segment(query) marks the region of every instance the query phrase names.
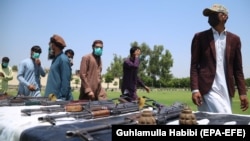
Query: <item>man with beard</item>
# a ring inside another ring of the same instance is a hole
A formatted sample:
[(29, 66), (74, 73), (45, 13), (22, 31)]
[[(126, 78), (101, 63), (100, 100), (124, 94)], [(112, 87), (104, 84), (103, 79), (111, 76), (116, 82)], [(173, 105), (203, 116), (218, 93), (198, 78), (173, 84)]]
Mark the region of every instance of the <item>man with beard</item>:
[(8, 81), (12, 80), (13, 79), (13, 75), (12, 70), (10, 66), (8, 66), (9, 62), (9, 58), (7, 57), (3, 57), (2, 59), (2, 63), (0, 67), (0, 94), (7, 94), (8, 88)]
[(80, 66), (80, 72), (81, 86), (80, 91), (79, 100), (105, 100), (107, 99), (107, 95), (105, 90), (103, 89), (101, 84), (102, 80), (101, 76), (102, 66), (102, 62), (101, 57), (103, 50), (103, 41), (99, 40), (95, 40), (92, 45), (93, 52), (82, 57), (81, 63)]
[(230, 32), (226, 29), (225, 25), (228, 19), (228, 10), (223, 6), (218, 4), (214, 4), (211, 8), (206, 8), (202, 11), (204, 16), (208, 17), (208, 22), (211, 27), (210, 29), (200, 32), (195, 34), (192, 40), (191, 47), (191, 56), (190, 77), (193, 103), (198, 106), (198, 111), (203, 111), (219, 113), (223, 113), (232, 114), (232, 99), (235, 94), (235, 84), (238, 90), (240, 102), (240, 108), (245, 112), (248, 108), (248, 102), (246, 86), (243, 71), (242, 65), (241, 42), (239, 37), (235, 34)]
[(41, 64), (41, 62), (39, 58), (41, 53), (42, 53), (42, 50), (40, 46), (39, 46), (36, 45), (31, 48), (30, 57), (21, 61), (20, 65), (19, 63), (17, 78), (19, 82), (18, 93), (18, 95), (31, 96), (36, 97), (40, 97), (41, 95), (41, 84), (40, 80), (41, 76), (44, 77), (46, 75), (44, 70)]
[(70, 62), (68, 56), (63, 53), (63, 49), (67, 46), (64, 40), (61, 36), (55, 34), (50, 38), (49, 47), (49, 56), (48, 54), (49, 59), (52, 59), (52, 61), (48, 76), (45, 92), (45, 96), (47, 96), (47, 97), (51, 94), (55, 95), (58, 100), (65, 100), (63, 101), (73, 100), (73, 96), (72, 96), (70, 84), (71, 78), (71, 67)]

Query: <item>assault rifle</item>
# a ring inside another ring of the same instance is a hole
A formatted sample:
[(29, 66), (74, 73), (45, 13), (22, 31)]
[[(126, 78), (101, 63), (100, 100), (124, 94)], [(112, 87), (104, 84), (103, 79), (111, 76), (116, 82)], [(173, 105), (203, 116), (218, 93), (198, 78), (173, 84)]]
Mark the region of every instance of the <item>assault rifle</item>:
[(86, 141), (84, 140), (90, 141), (94, 139), (89, 133), (103, 130), (107, 129), (111, 129), (112, 127), (112, 125), (136, 125), (137, 123), (137, 121), (133, 119), (135, 118), (125, 117), (124, 120), (120, 121), (114, 122), (110, 124), (99, 125), (97, 126), (84, 128), (76, 130), (66, 131), (66, 137), (70, 138), (71, 137), (77, 137), (79, 136), (82, 140)]
[[(100, 125), (97, 126), (84, 128), (72, 131), (66, 131), (66, 137), (79, 137), (85, 141), (85, 140), (89, 141), (93, 140), (93, 137), (89, 134), (92, 132), (94, 132), (107, 129), (111, 129), (112, 127), (112, 125), (133, 125), (137, 124), (138, 125), (142, 125), (139, 120), (142, 116), (141, 111), (140, 113), (136, 113), (132, 114), (131, 115), (124, 118), (124, 120), (119, 121), (108, 124)], [(176, 102), (169, 106), (166, 106), (155, 101), (147, 97), (141, 97), (146, 99), (145, 101), (147, 102), (152, 101), (152, 107), (153, 105), (156, 109), (155, 111), (151, 111), (154, 113), (152, 115), (156, 122), (156, 125), (166, 125), (166, 124), (169, 120), (178, 118), (182, 110), (185, 108), (186, 104), (178, 102)]]
[(152, 106), (156, 108), (156, 109), (154, 113), (154, 114), (156, 121), (157, 125), (165, 125), (170, 120), (178, 118), (183, 109), (187, 106), (187, 104), (179, 102), (176, 102), (169, 106), (164, 105), (159, 103), (152, 99), (145, 96), (142, 97), (148, 100), (145, 101), (149, 102), (147, 101), (152, 101)]
[(21, 106), (36, 105), (41, 105), (41, 101), (48, 101), (48, 97), (39, 97), (23, 96), (18, 96), (12, 97), (14, 96), (9, 96), (4, 99), (0, 101), (0, 106)]
[(68, 112), (64, 114), (52, 115), (48, 115), (41, 117), (40, 117), (37, 119), (41, 122), (48, 122), (55, 126), (56, 122), (56, 119), (60, 118), (71, 117), (77, 119), (93, 119), (105, 117), (118, 115), (127, 113), (139, 111), (139, 108), (138, 103), (134, 102), (124, 102), (126, 103), (110, 104), (100, 106), (96, 106), (94, 110), (91, 110), (87, 109), (81, 112)]
[(85, 109), (89, 109), (94, 108), (100, 106), (111, 104), (114, 104), (114, 101), (112, 100), (94, 101), (79, 100), (75, 100), (73, 101), (47, 101), (45, 107), (35, 108), (31, 108), (23, 109), (22, 108), (21, 113), (24, 113), (25, 115), (32, 116), (30, 115), (34, 112), (50, 113), (57, 112), (79, 112), (84, 110)]
[(157, 125), (164, 125), (171, 120), (178, 118), (179, 118), (180, 114), (186, 106), (186, 104), (178, 102), (173, 103), (171, 106), (163, 106), (159, 109), (157, 113), (155, 113), (155, 117)]

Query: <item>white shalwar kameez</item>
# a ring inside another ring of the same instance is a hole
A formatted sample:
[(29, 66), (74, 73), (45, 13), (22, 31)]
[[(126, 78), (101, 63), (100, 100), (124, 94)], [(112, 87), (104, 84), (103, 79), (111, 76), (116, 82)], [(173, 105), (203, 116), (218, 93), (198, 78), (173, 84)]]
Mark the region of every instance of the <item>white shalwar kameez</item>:
[(230, 96), (229, 98), (229, 95), (226, 82), (225, 73), (226, 69), (225, 68), (225, 58), (226, 38), (226, 31), (223, 31), (219, 36), (219, 33), (213, 29), (213, 33), (215, 42), (216, 54), (216, 73), (214, 81), (211, 89), (208, 93), (203, 96), (203, 101), (202, 105), (198, 107), (198, 110), (201, 111), (213, 112), (217, 113), (221, 113), (232, 114), (232, 110), (231, 106), (232, 100)]

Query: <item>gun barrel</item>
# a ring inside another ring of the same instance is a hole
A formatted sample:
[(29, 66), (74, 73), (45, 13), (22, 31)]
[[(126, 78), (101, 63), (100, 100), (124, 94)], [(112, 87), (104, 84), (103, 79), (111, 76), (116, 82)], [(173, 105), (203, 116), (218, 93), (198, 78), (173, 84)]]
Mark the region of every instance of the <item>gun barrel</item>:
[(92, 139), (93, 141), (93, 137), (89, 134), (88, 133), (94, 132), (107, 129), (111, 129), (112, 127), (112, 125), (121, 125), (128, 124), (133, 125), (137, 124), (137, 121), (135, 121), (131, 119), (125, 119), (125, 120), (114, 122), (111, 124), (105, 124), (92, 127), (88, 127), (80, 129), (73, 131), (66, 131), (66, 137), (72, 137), (79, 136), (85, 140), (91, 141)]
[(38, 111), (43, 112), (49, 113), (56, 112), (62, 112), (66, 110), (62, 107), (57, 107), (55, 106), (51, 107), (53, 106), (49, 107), (42, 107), (34, 109), (21, 109), (21, 113), (23, 113), (29, 116), (31, 116), (31, 113), (34, 112), (40, 112)]
[(86, 119), (90, 119), (92, 118), (92, 114), (86, 111), (82, 111), (84, 112), (77, 112), (69, 113), (69, 112), (64, 114), (52, 115), (47, 115), (42, 117), (38, 117), (38, 121), (43, 122), (48, 122), (52, 124), (53, 125), (55, 125), (55, 120), (61, 118), (66, 118), (70, 117), (78, 119), (82, 118)]

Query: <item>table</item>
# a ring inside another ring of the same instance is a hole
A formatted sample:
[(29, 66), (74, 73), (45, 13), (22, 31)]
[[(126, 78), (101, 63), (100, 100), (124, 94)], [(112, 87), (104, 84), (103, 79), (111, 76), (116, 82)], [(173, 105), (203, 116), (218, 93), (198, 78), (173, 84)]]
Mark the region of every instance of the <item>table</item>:
[[(76, 120), (73, 118), (61, 118), (57, 120), (56, 125), (52, 126), (49, 122), (39, 122), (38, 117), (49, 115), (46, 113), (35, 113), (30, 116), (25, 116), (21, 113), (21, 109), (34, 108), (39, 108), (44, 106), (34, 105), (36, 106), (10, 106), (0, 107), (0, 140), (3, 141), (50, 141), (48, 140), (55, 141), (83, 141), (82, 137), (74, 137), (70, 138), (66, 137), (66, 132), (70, 130), (76, 130), (88, 127), (92, 127), (102, 125), (108, 125), (116, 121), (121, 121), (127, 116), (134, 113), (131, 113), (117, 116), (113, 116), (104, 118), (87, 120), (81, 119), (83, 120)], [(225, 114), (206, 113), (200, 112), (193, 112), (196, 116), (198, 124), (201, 125), (250, 125), (250, 115)], [(112, 130), (107, 128), (103, 130), (91, 133), (91, 136), (97, 141), (111, 141), (111, 136)], [(167, 125), (178, 125), (178, 119), (170, 121), (165, 124)], [(65, 112), (52, 113), (55, 114), (61, 114)]]

